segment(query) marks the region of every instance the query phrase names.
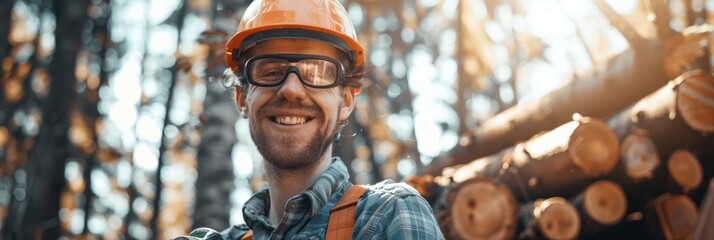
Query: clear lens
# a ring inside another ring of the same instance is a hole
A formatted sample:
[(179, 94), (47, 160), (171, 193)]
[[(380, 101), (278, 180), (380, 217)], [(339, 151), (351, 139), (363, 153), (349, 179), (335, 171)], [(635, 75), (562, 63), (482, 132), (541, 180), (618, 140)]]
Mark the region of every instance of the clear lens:
[(286, 60), (271, 58), (265, 58), (263, 59), (259, 59), (253, 62), (250, 66), (250, 75), (253, 81), (262, 84), (276, 84), (282, 80), (287, 73), (287, 71), (290, 67), (290, 63)]
[(330, 86), (334, 84), (338, 79), (339, 67), (334, 61), (323, 59), (308, 58), (292, 61), (288, 58), (272, 57), (267, 57), (263, 58), (258, 58), (248, 62), (248, 68), (249, 78), (255, 85), (272, 86), (280, 84), (290, 72), (296, 72), (304, 84), (315, 87)]
[(308, 83), (317, 86), (324, 86), (333, 84), (337, 78), (337, 66), (332, 62), (326, 60), (314, 59), (306, 59), (296, 63), (298, 69), (301, 74), (301, 78)]

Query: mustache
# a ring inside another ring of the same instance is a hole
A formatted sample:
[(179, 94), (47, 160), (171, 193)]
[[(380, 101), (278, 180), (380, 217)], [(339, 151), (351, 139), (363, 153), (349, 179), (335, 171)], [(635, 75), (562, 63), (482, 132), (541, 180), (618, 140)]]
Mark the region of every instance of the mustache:
[(258, 109), (258, 115), (264, 115), (269, 112), (281, 109), (297, 108), (308, 111), (318, 116), (322, 116), (323, 114), (322, 109), (316, 105), (299, 102), (288, 101), (283, 99), (276, 99), (278, 100), (271, 101), (267, 103), (263, 106)]

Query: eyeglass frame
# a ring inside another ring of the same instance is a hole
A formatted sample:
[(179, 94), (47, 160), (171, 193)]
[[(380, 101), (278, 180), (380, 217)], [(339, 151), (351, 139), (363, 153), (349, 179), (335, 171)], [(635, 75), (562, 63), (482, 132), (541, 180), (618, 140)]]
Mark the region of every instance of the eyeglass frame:
[[(249, 58), (244, 64), (243, 71), (243, 75), (247, 82), (258, 87), (273, 87), (282, 85), (287, 80), (289, 73), (295, 73), (302, 84), (309, 87), (318, 89), (331, 88), (343, 84), (347, 77), (351, 77), (351, 75), (346, 74), (346, 70), (343, 64), (336, 59), (322, 55), (302, 54), (263, 54), (265, 55), (260, 55)], [(299, 70), (296, 66), (292, 65), (286, 70), (285, 74), (281, 80), (277, 81), (273, 84), (267, 84), (254, 81), (250, 69), (250, 64), (257, 60), (264, 59), (266, 58), (276, 58), (286, 60), (290, 63), (296, 63), (302, 60), (309, 59), (325, 60), (331, 62), (338, 67), (334, 82), (328, 85), (320, 86), (322, 85), (314, 85), (304, 80)]]

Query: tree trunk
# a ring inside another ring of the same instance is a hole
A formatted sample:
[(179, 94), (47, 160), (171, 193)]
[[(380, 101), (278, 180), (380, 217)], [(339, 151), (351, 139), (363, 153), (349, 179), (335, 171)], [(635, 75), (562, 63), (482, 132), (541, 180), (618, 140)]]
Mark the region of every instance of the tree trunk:
[(582, 117), (546, 133), (535, 136), (531, 139), (510, 149), (505, 150), (501, 153), (477, 160), (456, 169), (449, 170), (444, 172), (444, 177), (451, 177), (452, 181), (458, 182), (474, 177), (483, 177), (492, 179), (507, 186), (519, 201), (530, 201), (537, 198), (545, 198), (555, 196), (569, 196), (577, 193), (589, 184), (597, 177), (609, 172), (617, 162), (618, 154), (618, 139), (608, 126), (598, 120)]
[(58, 213), (60, 209), (60, 202), (61, 191), (65, 185), (64, 170), (66, 160), (72, 156), (72, 146), (68, 138), (68, 131), (70, 124), (68, 113), (69, 108), (75, 97), (75, 91), (73, 87), (76, 81), (75, 71), (76, 63), (76, 56), (81, 46), (80, 36), (85, 22), (87, 15), (87, 1), (73, 1), (64, 3), (55, 2), (54, 7), (56, 18), (55, 42), (56, 47), (49, 70), (52, 80), (42, 113), (43, 120), (28, 162), (24, 168), (27, 177), (26, 198), (15, 198), (9, 221), (14, 223), (10, 230), (13, 234), (11, 238), (26, 239), (37, 238), (56, 239), (60, 237)]
[(622, 219), (627, 209), (627, 200), (624, 192), (620, 186), (613, 182), (605, 180), (601, 180), (590, 185), (580, 194), (572, 200), (573, 205), (577, 208), (581, 218), (581, 236), (588, 236), (599, 232), (611, 225), (619, 223)]
[(235, 104), (232, 104), (224, 87), (216, 81), (207, 83), (207, 91), (204, 103), (204, 110), (202, 115), (203, 123), (203, 129), (197, 157), (197, 168), (198, 176), (196, 180), (196, 203), (193, 215), (194, 222), (192, 228), (207, 227), (218, 229), (224, 229), (229, 226), (230, 211), (231, 207), (230, 195), (234, 188), (234, 178), (232, 158), (232, 148), (238, 140), (234, 128), (238, 115)]
[(708, 189), (706, 195), (704, 199), (700, 205), (700, 213), (694, 233), (692, 239), (697, 240), (714, 239), (714, 178), (712, 178), (709, 183)]
[[(167, 149), (166, 134), (162, 134), (160, 139), (158, 153), (158, 165), (154, 176), (155, 188), (154, 198), (152, 201), (152, 209), (154, 210), (149, 223), (151, 231), (151, 239), (165, 238), (167, 236), (163, 236), (164, 230), (160, 221), (160, 217), (162, 213), (163, 200), (162, 199), (162, 192), (164, 188), (163, 180), (161, 176), (163, 167), (167, 164), (168, 158), (166, 156)], [(173, 105), (174, 91), (178, 81), (180, 59), (177, 59), (173, 66), (169, 70), (171, 73), (171, 81), (167, 91), (166, 108), (162, 126), (162, 133), (170, 123), (170, 112)], [(182, 0), (177, 11), (178, 18), (176, 20), (177, 37), (176, 42), (176, 46), (180, 46), (183, 29), (184, 20), (188, 9), (188, 0)]]
[(676, 149), (685, 148), (695, 151), (703, 150), (711, 146), (714, 140), (714, 113), (714, 78), (704, 71), (697, 70), (683, 74), (664, 87), (637, 102), (635, 105), (620, 113), (609, 120), (609, 124), (618, 135), (622, 136), (633, 131), (643, 131), (647, 133), (657, 146), (659, 156), (668, 156)]
[(580, 231), (580, 218), (575, 207), (563, 198), (559, 197), (544, 199), (540, 199), (522, 206), (519, 211), (519, 223), (524, 230), (519, 234), (519, 239), (575, 239), (578, 235)]
[(435, 159), (427, 169), (426, 173), (436, 175), (445, 167), (467, 163), (475, 159), (493, 154), (520, 141), (525, 140), (539, 132), (556, 127), (570, 120), (572, 115), (576, 113), (594, 117), (605, 117), (645, 96), (665, 84), (667, 80), (661, 66), (664, 51), (660, 43), (652, 40), (642, 45), (613, 57), (608, 64), (597, 69), (590, 74), (575, 78), (571, 83), (556, 90), (543, 97), (532, 102), (515, 106), (489, 119), (467, 136), (468, 141), (463, 141), (458, 145), (439, 159)]
[(648, 204), (647, 219), (650, 230), (650, 237), (658, 239), (689, 239), (693, 234), (698, 216), (697, 208), (694, 202), (686, 195), (677, 195), (665, 194), (653, 200)]
[[(8, 53), (11, 47), (8, 42), (8, 38), (10, 27), (12, 10), (15, 4), (15, 0), (10, 0), (8, 1), (3, 1), (3, 3), (0, 3), (0, 18), (2, 18), (0, 21), (0, 63), (4, 62), (4, 58), (9, 58)], [(0, 79), (4, 79), (4, 68), (0, 66)], [(3, 99), (2, 91), (0, 91), (0, 99)]]
[(512, 237), (516, 227), (516, 215), (518, 207), (509, 191), (504, 187), (482, 178), (473, 178), (466, 181), (449, 187), (444, 199), (435, 211), (438, 218), (441, 229), (447, 239), (507, 239)]
[[(239, 115), (235, 103), (230, 100), (236, 98), (221, 83), (220, 79), (206, 82), (207, 91), (203, 106), (203, 111), (201, 117), (203, 127), (202, 128), (201, 142), (198, 147), (197, 159), (196, 200), (193, 217), (192, 229), (203, 227), (218, 229), (226, 229), (229, 225), (231, 204), (230, 195), (235, 188), (232, 155), (233, 148), (238, 141), (235, 125)], [(212, 8), (214, 10), (212, 31), (229, 31), (229, 29), (222, 29), (222, 25), (217, 23), (230, 21), (233, 11), (239, 9), (238, 3), (229, 1), (214, 1)], [(224, 46), (212, 42), (207, 43), (211, 50), (208, 59), (222, 58)], [(224, 64), (210, 65), (206, 76), (220, 76), (225, 68)], [(223, 7), (223, 11), (216, 10), (219, 4)]]
[[(91, 187), (85, 187), (83, 195), (84, 197), (83, 209), (85, 214), (83, 234), (89, 234), (89, 221), (95, 212), (94, 205), (95, 193), (92, 188), (93, 182), (91, 175), (93, 170), (97, 169), (97, 162), (102, 160), (99, 156), (100, 148), (98, 130), (103, 118), (98, 109), (99, 95), (99, 89), (107, 84), (109, 79), (109, 75), (105, 61), (107, 57), (107, 48), (111, 47), (111, 40), (108, 25), (112, 9), (107, 7), (107, 11), (104, 15), (92, 17), (92, 42), (85, 48), (89, 56), (85, 66), (77, 66), (88, 69), (88, 65), (93, 61), (99, 62), (99, 71), (97, 76), (83, 75), (84, 79), (78, 77), (80, 82), (86, 90), (78, 94), (75, 112), (72, 118), (72, 135), (84, 134), (87, 138), (71, 138), (75, 146), (78, 150), (77, 159), (83, 162), (83, 175), (85, 186)], [(111, 0), (105, 0), (100, 2), (110, 7)], [(106, 235), (118, 235), (118, 232), (107, 231)], [(96, 77), (96, 83), (92, 83), (92, 77)], [(96, 2), (94, 8), (101, 3)]]

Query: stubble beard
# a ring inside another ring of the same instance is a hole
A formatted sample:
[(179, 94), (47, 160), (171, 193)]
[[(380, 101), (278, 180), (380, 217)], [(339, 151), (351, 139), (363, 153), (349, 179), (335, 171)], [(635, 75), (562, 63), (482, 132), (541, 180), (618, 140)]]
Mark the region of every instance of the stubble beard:
[[(264, 131), (260, 130), (260, 122), (261, 117), (253, 117), (249, 119), (249, 125), (251, 136), (258, 150), (266, 161), (277, 171), (285, 171), (304, 170), (316, 166), (331, 144), (332, 138), (337, 128), (337, 124), (332, 128), (326, 130), (325, 134), (320, 131), (315, 131), (313, 135), (307, 138), (295, 136), (277, 136), (281, 133), (272, 134), (268, 134)], [(278, 139), (282, 142), (298, 143), (307, 142), (305, 146), (300, 149), (294, 150), (287, 150), (276, 144), (271, 144), (268, 139)], [(324, 113), (319, 109), (319, 118), (313, 119), (323, 119)]]

